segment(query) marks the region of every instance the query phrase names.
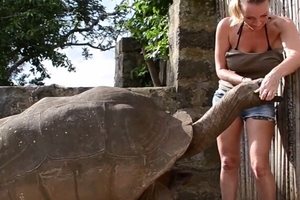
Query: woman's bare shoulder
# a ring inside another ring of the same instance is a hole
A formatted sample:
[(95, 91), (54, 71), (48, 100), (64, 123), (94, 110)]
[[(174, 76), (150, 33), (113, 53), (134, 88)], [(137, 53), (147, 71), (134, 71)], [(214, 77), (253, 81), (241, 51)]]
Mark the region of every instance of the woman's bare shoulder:
[(231, 26), (232, 22), (230, 17), (226, 17), (222, 19), (221, 19), (218, 24), (217, 27), (217, 29), (221, 30), (223, 32), (230, 33), (232, 29), (233, 30), (236, 26), (236, 25)]
[(218, 27), (226, 28), (230, 28), (231, 21), (230, 17), (226, 17), (222, 19), (221, 19), (218, 24)]
[(281, 31), (292, 28), (293, 29), (297, 28), (296, 27), (294, 21), (288, 17), (284, 16), (272, 15), (271, 20), (271, 24), (275, 26), (279, 31)]

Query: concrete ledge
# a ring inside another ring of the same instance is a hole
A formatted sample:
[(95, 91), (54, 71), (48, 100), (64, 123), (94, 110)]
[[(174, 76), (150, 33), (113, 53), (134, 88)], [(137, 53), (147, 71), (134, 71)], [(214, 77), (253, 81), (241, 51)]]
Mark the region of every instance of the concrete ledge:
[[(78, 94), (92, 88), (93, 87), (64, 87), (57, 85), (53, 84), (48, 86), (31, 87), (9, 86), (0, 86), (0, 118), (6, 117), (12, 115), (19, 114), (32, 105), (36, 102), (45, 97), (70, 96)], [(150, 98), (162, 109), (172, 113), (176, 111), (176, 97), (175, 88), (170, 87), (152, 88), (128, 88), (127, 89), (141, 94), (146, 96)]]

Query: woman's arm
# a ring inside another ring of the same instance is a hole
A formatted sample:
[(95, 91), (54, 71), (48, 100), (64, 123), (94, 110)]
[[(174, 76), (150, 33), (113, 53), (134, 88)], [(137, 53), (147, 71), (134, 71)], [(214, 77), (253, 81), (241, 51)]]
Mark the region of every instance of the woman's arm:
[(287, 18), (280, 18), (278, 25), (281, 31), (280, 34), (281, 42), (282, 40), (282, 45), (286, 54), (286, 59), (276, 67), (269, 73), (269, 75), (273, 75), (279, 78), (283, 77), (292, 73), (297, 70), (300, 66), (300, 40), (298, 31), (293, 21)]
[(223, 18), (218, 24), (216, 29), (215, 50), (215, 67), (217, 75), (219, 79), (227, 81), (234, 85), (236, 85), (242, 82), (243, 78), (243, 77), (237, 74), (233, 71), (228, 70), (227, 68), (225, 55), (226, 53), (231, 47), (229, 40), (230, 27), (230, 23), (229, 18)]
[(286, 59), (277, 66), (266, 75), (258, 91), (260, 95), (261, 99), (270, 100), (274, 97), (271, 93), (273, 93), (277, 90), (280, 79), (296, 71), (300, 66), (300, 41), (299, 34), (295, 25), (293, 21), (287, 18), (283, 17), (279, 17), (278, 20), (277, 25), (280, 31), (280, 38), (282, 42), (282, 45), (286, 54)]

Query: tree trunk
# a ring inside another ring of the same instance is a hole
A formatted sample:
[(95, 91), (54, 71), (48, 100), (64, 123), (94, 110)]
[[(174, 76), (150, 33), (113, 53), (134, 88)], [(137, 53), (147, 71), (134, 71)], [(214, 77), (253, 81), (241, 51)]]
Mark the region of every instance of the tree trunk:
[(144, 49), (145, 48), (142, 48), (142, 52), (144, 57), (144, 59), (148, 68), (151, 78), (154, 87), (158, 87), (161, 86), (161, 83), (159, 79), (159, 75), (155, 67), (154, 61), (150, 59), (147, 59), (146, 57), (146, 53)]

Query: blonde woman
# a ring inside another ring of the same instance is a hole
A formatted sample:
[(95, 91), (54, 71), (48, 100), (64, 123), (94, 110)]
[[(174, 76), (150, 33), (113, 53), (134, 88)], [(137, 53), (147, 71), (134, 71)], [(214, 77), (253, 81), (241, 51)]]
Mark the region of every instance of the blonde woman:
[[(213, 104), (217, 101), (229, 90), (234, 86), (244, 81), (259, 78), (264, 78), (260, 87), (257, 91), (261, 99), (267, 100), (271, 100), (274, 96), (281, 78), (294, 72), (300, 65), (300, 42), (298, 33), (295, 24), (289, 18), (273, 15), (269, 12), (270, 4), (270, 0), (231, 0), (229, 8), (230, 17), (225, 18), (220, 21), (217, 27), (216, 36), (215, 53), (216, 73), (220, 80), (219, 87), (215, 93), (213, 99)], [(238, 169), (240, 165), (240, 139), (243, 123), (246, 123), (246, 128), (249, 145), (249, 152), (252, 170), (255, 177), (259, 200), (275, 200), (275, 182), (269, 166), (269, 152), (272, 138), (274, 133), (275, 115), (274, 104), (269, 104), (248, 109), (243, 111), (240, 117), (235, 120), (230, 127), (217, 138), (218, 148), (221, 161), (220, 186), (223, 200), (236, 200), (238, 181)], [(283, 58), (283, 51), (287, 57)]]

